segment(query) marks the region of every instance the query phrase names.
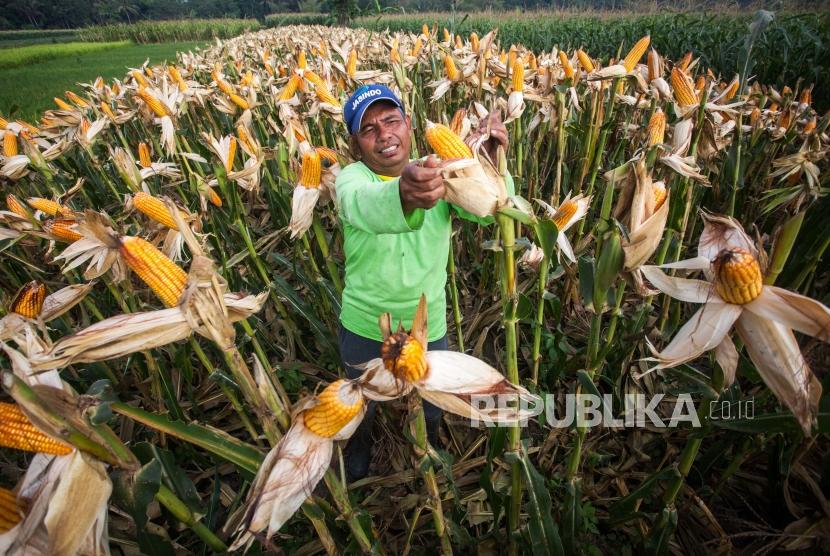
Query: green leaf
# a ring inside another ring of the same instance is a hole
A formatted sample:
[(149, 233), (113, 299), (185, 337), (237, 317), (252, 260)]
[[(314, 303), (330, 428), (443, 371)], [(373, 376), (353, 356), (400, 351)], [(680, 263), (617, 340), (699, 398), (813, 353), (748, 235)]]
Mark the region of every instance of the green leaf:
[(510, 452), (505, 454), (506, 461), (512, 464), (519, 463), (522, 470), (527, 487), (528, 508), (527, 512), (529, 517), (528, 525), (530, 548), (534, 555), (565, 555), (558, 528), (552, 517), (552, 507), (550, 493), (543, 477), (535, 468), (524, 451), (520, 453)]
[(542, 249), (547, 259), (552, 260), (555, 255), (555, 247), (559, 232), (554, 222), (548, 219), (543, 219), (536, 222), (533, 226), (537, 241)]
[(637, 502), (650, 494), (659, 482), (679, 477), (680, 474), (676, 467), (672, 466), (655, 473), (645, 480), (640, 486), (625, 497), (617, 502), (609, 508), (610, 519), (608, 524), (617, 525), (633, 518), (633, 514)]
[(135, 522), (138, 530), (143, 530), (147, 520), (147, 508), (154, 499), (155, 495), (159, 488), (161, 479), (161, 463), (154, 459), (134, 472), (117, 471), (113, 474), (113, 490), (115, 503), (129, 513)]
[(580, 257), (578, 260), (579, 286), (580, 293), (583, 298), (583, 303), (587, 306), (591, 306), (593, 303), (594, 279), (594, 259), (590, 257)]
[(568, 481), (565, 485), (565, 495), (562, 504), (561, 522), (562, 530), (562, 540), (565, 551), (569, 554), (574, 554), (578, 552), (577, 546), (577, 531), (580, 525), (581, 519), (581, 480), (575, 478)]
[(534, 224), (535, 218), (532, 214), (529, 214), (522, 211), (513, 207), (502, 207), (498, 212), (509, 217), (521, 222), (526, 225), (531, 226)]
[(595, 310), (597, 313), (601, 312), (609, 289), (624, 266), (625, 255), (621, 245), (621, 239), (619, 233), (615, 228), (606, 239), (602, 246), (601, 252), (597, 261), (593, 287), (593, 301)]

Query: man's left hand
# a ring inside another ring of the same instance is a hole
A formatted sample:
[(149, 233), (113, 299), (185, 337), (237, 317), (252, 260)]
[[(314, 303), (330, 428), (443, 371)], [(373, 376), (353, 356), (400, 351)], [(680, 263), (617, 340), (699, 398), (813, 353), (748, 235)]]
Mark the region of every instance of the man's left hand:
[(489, 133), (489, 137), (483, 144), (483, 148), (493, 163), (497, 163), (497, 150), (499, 146), (503, 147), (506, 153), (509, 147), (508, 134), (506, 127), (502, 121), (501, 112), (497, 108), (490, 112), (486, 118), (480, 121), (478, 129), (467, 137), (465, 141), (469, 146), (485, 133)]

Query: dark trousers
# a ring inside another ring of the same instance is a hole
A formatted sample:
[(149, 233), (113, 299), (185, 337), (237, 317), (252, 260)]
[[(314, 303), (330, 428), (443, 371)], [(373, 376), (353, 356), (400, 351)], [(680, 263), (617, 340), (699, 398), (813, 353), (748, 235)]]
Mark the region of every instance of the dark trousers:
[[(347, 472), (350, 482), (365, 477), (368, 473), (372, 440), (372, 432), (377, 402), (370, 401), (367, 405), (367, 410), (363, 420), (349, 441), (344, 453)], [(341, 325), (339, 329), (338, 337), (341, 357), (345, 373), (348, 378), (357, 378), (364, 372), (357, 366), (380, 356), (382, 343), (356, 334), (346, 329)], [(435, 443), (442, 415), (442, 409), (424, 401), (424, 414), (431, 443)], [(448, 340), (446, 335), (441, 338), (428, 344), (428, 350), (448, 350)]]

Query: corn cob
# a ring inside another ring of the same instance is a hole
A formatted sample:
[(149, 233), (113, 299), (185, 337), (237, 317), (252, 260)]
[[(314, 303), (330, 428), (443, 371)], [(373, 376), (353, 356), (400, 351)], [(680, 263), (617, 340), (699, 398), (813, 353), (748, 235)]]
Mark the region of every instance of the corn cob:
[(736, 76), (729, 85), (728, 88), (724, 94), (723, 99), (727, 102), (736, 96), (739, 86), (739, 80), (737, 76)]
[(783, 110), (779, 118), (778, 126), (779, 128), (788, 129), (790, 125), (791, 121), (791, 110)]
[(207, 195), (208, 199), (213, 205), (217, 207), (221, 207), (223, 203), (221, 197), (217, 194), (215, 190), (209, 186), (207, 186)]
[(698, 104), (698, 99), (697, 94), (691, 83), (689, 78), (679, 69), (676, 67), (672, 69), (671, 78), (672, 89), (676, 100), (681, 107), (686, 107), (693, 106)]
[(139, 159), (140, 163), (143, 168), (147, 168), (151, 167), (152, 163), (150, 150), (148, 145), (144, 142), (140, 142), (138, 146)]
[(137, 93), (136, 93), (154, 113), (158, 117), (170, 116), (171, 114), (167, 107), (159, 100), (150, 93), (143, 89), (139, 89)]
[(449, 31), (448, 32), (447, 28), (443, 28), (443, 42), (448, 42), (452, 39), (451, 38)]
[(81, 118), (80, 124), (79, 125), (79, 129), (81, 133), (82, 136), (86, 136), (89, 130), (91, 125), (89, 121), (85, 118)]
[(163, 201), (158, 198), (141, 191), (134, 195), (132, 201), (137, 210), (138, 210), (153, 220), (169, 228), (177, 230), (179, 229), (174, 218)]
[(101, 110), (111, 121), (115, 122), (116, 118), (116, 117), (110, 106), (105, 102), (101, 102)]
[(511, 71), (515, 63), (518, 53), (517, 49), (516, 49), (515, 45), (511, 45), (508, 54), (507, 63), (506, 61), (507, 71)]
[(72, 447), (62, 442), (53, 439), (43, 433), (31, 423), (29, 419), (16, 403), (0, 403), (0, 441), (0, 446), (26, 451), (56, 455), (65, 455), (72, 452)]
[(782, 88), (781, 95), (783, 97), (787, 97), (792, 96), (793, 92), (791, 88), (787, 85), (786, 85)]
[(692, 52), (690, 51), (685, 54), (681, 60), (677, 62), (675, 66), (681, 71), (685, 73), (687, 70), (690, 63), (692, 59)]
[(6, 197), (6, 204), (9, 211), (17, 215), (27, 219), (31, 217), (30, 213), (22, 203), (12, 194), (8, 194)]
[(336, 151), (330, 148), (321, 146), (315, 148), (322, 161), (324, 160), (332, 164), (338, 163), (337, 155)]
[(576, 54), (579, 62), (585, 71), (589, 73), (593, 72), (595, 68), (593, 63), (590, 57), (581, 49), (579, 49)]
[(301, 174), (299, 184), (307, 188), (315, 189), (319, 187), (321, 182), (321, 162), (320, 155), (315, 149), (311, 149), (303, 154), (302, 159)]
[(385, 366), (397, 379), (415, 382), (424, 378), (428, 370), (424, 346), (413, 337), (403, 332), (399, 332), (388, 337), (384, 342), (381, 349), (381, 355)]
[(71, 91), (65, 91), (65, 96), (72, 102), (81, 108), (88, 108), (89, 104), (87, 101)]
[(13, 132), (7, 130), (4, 134), (3, 141), (3, 153), (6, 158), (10, 157), (15, 156), (19, 153), (18, 149), (17, 138)]
[(630, 72), (634, 69), (648, 47), (650, 42), (650, 36), (647, 35), (643, 37), (633, 46), (624, 59), (623, 64), (627, 71)]
[(16, 495), (11, 491), (4, 488), (0, 487), (0, 536), (15, 527), (22, 519), (25, 513), (23, 508), (18, 504)]
[(749, 303), (761, 294), (763, 283), (760, 267), (756, 258), (750, 253), (742, 249), (723, 250), (718, 255), (713, 263), (715, 274), (715, 287), (719, 296), (726, 302), (739, 305)]
[(573, 200), (568, 200), (558, 207), (552, 218), (553, 222), (561, 232), (574, 216), (576, 214), (578, 207), (577, 203)]
[(812, 88), (807, 88), (802, 90), (800, 94), (799, 101), (800, 104), (810, 105), (812, 101)]
[(227, 173), (231, 173), (234, 163), (235, 159), (235, 155), (237, 148), (237, 141), (235, 137), (231, 136), (229, 141), (229, 145), (227, 159), (223, 162), (225, 162), (225, 169)]
[(252, 83), (253, 79), (253, 72), (249, 70), (245, 72), (245, 73), (240, 81), (240, 85), (244, 87), (248, 86)]
[(168, 73), (173, 80), (177, 85), (179, 91), (183, 92), (187, 90), (188, 88), (179, 71), (175, 66), (169, 64), (168, 69)]
[(61, 99), (57, 97), (53, 99), (56, 105), (62, 110), (68, 111), (72, 111), (75, 110), (73, 107)]
[(760, 117), (761, 113), (760, 109), (757, 106), (751, 111), (749, 120), (751, 125), (755, 125), (758, 121)]
[(250, 109), (249, 103), (245, 99), (238, 95), (233, 93), (228, 96), (234, 104), (244, 110)]
[(529, 51), (528, 54), (526, 61), (529, 68), (534, 71), (538, 69), (538, 62), (536, 57), (533, 52)]
[(339, 100), (335, 97), (332, 94), (329, 90), (324, 84), (319, 84), (321, 85), (316, 86), (315, 92), (317, 97), (321, 102), (329, 104), (335, 106), (340, 106)]
[(574, 75), (574, 70), (572, 65), (570, 61), (564, 51), (560, 50), (558, 54), (559, 59), (564, 71), (566, 79), (573, 79)]
[(695, 83), (695, 90), (698, 94), (703, 89), (706, 83), (706, 79), (703, 75), (699, 75)]
[(660, 208), (667, 198), (668, 192), (665, 186), (662, 182), (654, 182), (652, 186), (653, 187), (654, 207), (655, 212)]
[(237, 138), (239, 143), (240, 143), (251, 152), (257, 151), (257, 147), (247, 130), (243, 124), (237, 124)]
[(74, 219), (70, 218), (57, 218), (46, 223), (43, 228), (46, 232), (59, 239), (69, 243), (72, 243), (83, 238), (83, 235), (71, 228), (78, 222)]
[(464, 48), (463, 47), (463, 43), (461, 39), (460, 35), (456, 35), (455, 38), (455, 48), (458, 49)]
[(292, 98), (295, 94), (302, 80), (299, 75), (293, 74), (282, 91), (279, 98), (280, 101), (286, 101)]
[(524, 66), (522, 62), (517, 59), (514, 63), (511, 69), (512, 78), (512, 92), (523, 92), (524, 88)]
[(426, 23), (422, 24), (422, 28), (421, 32), (424, 37), (429, 37), (430, 35), (430, 30)]
[(35, 197), (27, 198), (27, 203), (33, 208), (42, 212), (50, 216), (55, 216), (59, 212), (67, 212), (66, 208), (61, 206), (57, 202), (47, 199)]
[(399, 51), (397, 47), (397, 42), (396, 40), (396, 44), (390, 51), (390, 62), (393, 63), (400, 63), (401, 59)]
[(816, 128), (817, 124), (817, 120), (816, 116), (813, 116), (812, 119), (806, 123), (802, 131), (806, 134), (809, 134), (813, 132)]
[(315, 86), (324, 85), (323, 79), (312, 70), (308, 70), (304, 72), (303, 77), (311, 83), (315, 85)]
[(463, 125), (464, 118), (466, 117), (466, 109), (460, 107), (454, 114), (449, 126), (452, 132), (456, 134), (456, 135), (460, 135)]
[(36, 318), (39, 314), (42, 308), (45, 298), (45, 286), (35, 281), (31, 281), (22, 287), (11, 304), (10, 311), (19, 315), (32, 319)]
[(478, 35), (475, 32), (471, 33), (470, 38), (471, 48), (474, 53), (478, 53), (480, 45), (480, 43)]
[(351, 421), (361, 410), (363, 403), (363, 397), (344, 380), (340, 379), (332, 383), (323, 390), (318, 396), (319, 403), (303, 413), (304, 424), (311, 431), (321, 437), (329, 438), (333, 436)]
[(304, 50), (301, 50), (299, 53), (297, 62), (298, 64), (298, 68), (301, 69), (306, 69), (307, 65), (307, 61), (306, 54)]
[(357, 52), (353, 48), (349, 54), (346, 68), (347, 74), (350, 78), (354, 78), (357, 68)]
[(452, 58), (449, 54), (445, 54), (443, 61), (447, 77), (451, 81), (457, 81), (459, 77), (459, 72)]
[(659, 56), (656, 51), (652, 48), (648, 53), (647, 59), (648, 75), (648, 81), (650, 82), (659, 77), (661, 77), (660, 66), (660, 61)]
[(7, 120), (1, 116), (0, 117), (0, 129), (5, 129), (8, 125), (8, 120)]
[(166, 306), (173, 307), (177, 305), (183, 293), (187, 279), (187, 274), (177, 265), (154, 246), (140, 237), (122, 236), (120, 240), (119, 251), (129, 267), (147, 284)]
[(17, 124), (24, 128), (25, 131), (22, 132), (22, 134), (28, 133), (32, 135), (39, 135), (39, 129), (35, 126), (30, 123), (20, 119), (15, 120)]
[(664, 139), (666, 123), (666, 117), (664, 112), (659, 107), (654, 113), (650, 119), (647, 126), (648, 136), (648, 146), (652, 146), (663, 143)]
[(454, 159), (466, 159), (473, 158), (472, 150), (462, 141), (460, 137), (449, 128), (442, 124), (437, 124), (427, 121), (426, 132), (425, 132), (427, 141), (431, 147), (439, 157), (445, 160)]
[(141, 88), (149, 86), (144, 76), (140, 70), (134, 70), (129, 73), (135, 80), (139, 85)]
[(421, 36), (417, 37), (413, 46), (409, 54), (413, 57), (419, 57), (423, 44)]

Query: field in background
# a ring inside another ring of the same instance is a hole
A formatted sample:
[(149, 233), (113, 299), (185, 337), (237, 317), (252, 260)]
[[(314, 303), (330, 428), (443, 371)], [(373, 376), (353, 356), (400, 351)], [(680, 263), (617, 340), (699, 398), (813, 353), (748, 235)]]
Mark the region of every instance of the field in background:
[[(501, 44), (522, 44), (537, 51), (550, 51), (554, 46), (566, 49), (582, 48), (591, 55), (607, 59), (622, 48), (626, 49), (644, 34), (651, 34), (653, 47), (668, 59), (678, 59), (691, 50), (703, 66), (729, 79), (736, 73), (742, 73), (746, 56), (745, 43), (754, 14), (722, 12), (692, 13), (653, 13), (624, 15), (599, 12), (583, 15), (573, 12), (541, 12), (488, 12), (472, 15), (441, 12), (358, 18), (351, 25), (376, 30), (420, 32), (423, 22), (467, 36), (474, 31), (481, 34), (498, 27)], [(814, 99), (819, 109), (830, 109), (830, 12), (777, 14), (755, 43), (755, 65), (748, 68), (747, 74), (756, 76), (758, 81), (776, 86), (793, 85), (799, 80), (815, 84)]]
[(211, 40), (215, 38), (226, 39), (234, 37), (250, 31), (255, 31), (262, 28), (258, 21), (251, 19), (196, 19), (192, 20), (160, 21), (148, 21), (130, 24), (117, 24), (87, 27), (78, 31), (80, 40), (93, 42), (99, 41), (129, 40), (135, 43), (155, 43), (199, 40), (204, 41)]
[[(98, 51), (58, 58), (38, 63), (0, 70), (0, 80), (5, 84), (0, 90), (0, 113), (35, 121), (44, 110), (54, 108), (53, 97), (63, 95), (65, 90), (78, 90), (77, 83), (91, 82), (98, 76), (108, 79), (124, 77), (127, 67), (137, 67), (149, 59), (152, 64), (175, 59), (177, 52), (191, 50), (204, 46), (204, 42), (172, 42), (163, 44), (141, 45), (125, 43), (121, 46)], [(0, 49), (0, 61), (7, 51)]]
[(128, 41), (90, 43), (78, 42), (70, 42), (58, 44), (40, 44), (11, 48), (0, 49), (0, 69), (5, 69), (72, 56), (80, 56), (94, 52), (131, 45)]

